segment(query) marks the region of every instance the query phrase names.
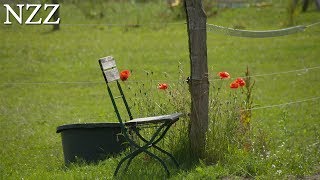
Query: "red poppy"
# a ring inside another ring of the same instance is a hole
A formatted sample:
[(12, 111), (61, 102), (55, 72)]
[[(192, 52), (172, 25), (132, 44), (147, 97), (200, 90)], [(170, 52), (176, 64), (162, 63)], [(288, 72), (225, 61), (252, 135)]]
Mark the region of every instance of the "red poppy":
[(237, 82), (241, 88), (242, 87), (245, 86), (246, 82), (241, 78), (237, 78), (235, 82)]
[(166, 83), (160, 83), (162, 84), (158, 84), (158, 89), (165, 90), (169, 87), (168, 86)]
[(130, 71), (128, 70), (124, 70), (120, 72), (120, 79), (123, 81), (127, 80), (130, 75)]
[(230, 85), (230, 88), (235, 89), (237, 89), (239, 87), (239, 83), (237, 81), (233, 81)]
[(226, 79), (230, 78), (230, 76), (228, 72), (219, 72), (218, 74), (220, 77), (220, 79)]

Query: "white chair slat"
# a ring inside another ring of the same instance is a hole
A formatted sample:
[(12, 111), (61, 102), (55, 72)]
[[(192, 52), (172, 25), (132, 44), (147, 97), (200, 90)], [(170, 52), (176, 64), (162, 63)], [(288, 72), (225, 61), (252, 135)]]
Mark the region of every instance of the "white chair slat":
[(113, 69), (104, 70), (104, 72), (106, 79), (108, 83), (114, 81), (119, 80), (120, 78), (119, 73), (117, 68), (111, 68)]
[(116, 67), (115, 59), (111, 56), (106, 56), (108, 57), (101, 58), (100, 61), (102, 65), (103, 70), (111, 69), (112, 68)]

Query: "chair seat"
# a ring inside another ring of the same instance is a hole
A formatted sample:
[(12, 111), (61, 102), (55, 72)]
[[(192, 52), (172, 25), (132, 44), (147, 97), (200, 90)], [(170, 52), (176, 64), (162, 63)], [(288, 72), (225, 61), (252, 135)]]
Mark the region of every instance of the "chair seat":
[(143, 124), (152, 124), (161, 123), (169, 121), (177, 121), (182, 114), (183, 113), (173, 113), (173, 114), (157, 116), (152, 117), (140, 118), (133, 119), (129, 121), (126, 122), (126, 125), (130, 125)]

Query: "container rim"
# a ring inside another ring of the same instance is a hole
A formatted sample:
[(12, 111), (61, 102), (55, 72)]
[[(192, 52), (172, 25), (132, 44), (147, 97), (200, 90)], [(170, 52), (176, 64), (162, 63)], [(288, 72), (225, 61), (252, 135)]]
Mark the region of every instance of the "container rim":
[(68, 124), (62, 125), (57, 127), (56, 133), (59, 133), (65, 130), (76, 129), (88, 129), (103, 128), (107, 128), (112, 127), (121, 128), (121, 127), (120, 123), (114, 122), (109, 122), (107, 123), (84, 123)]

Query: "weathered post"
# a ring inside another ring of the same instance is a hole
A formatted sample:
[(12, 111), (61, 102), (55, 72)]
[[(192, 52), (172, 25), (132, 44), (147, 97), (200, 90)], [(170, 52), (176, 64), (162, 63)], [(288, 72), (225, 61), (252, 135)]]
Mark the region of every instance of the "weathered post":
[(189, 79), (189, 84), (191, 96), (191, 122), (189, 134), (192, 152), (195, 158), (203, 158), (205, 152), (206, 134), (208, 127), (208, 113), (209, 91), (208, 71), (207, 58), (206, 31), (206, 15), (203, 8), (202, 4), (202, 0), (185, 0), (185, 6), (187, 18), (187, 26), (189, 41), (189, 48), (191, 67), (191, 76)]
[[(60, 15), (59, 11), (59, 7), (55, 12), (53, 16), (54, 21), (57, 21), (58, 20)], [(59, 30), (60, 28), (60, 24), (58, 23), (53, 25), (53, 30), (56, 31), (54, 30)], [(52, 0), (52, 4), (59, 4), (58, 0)]]

